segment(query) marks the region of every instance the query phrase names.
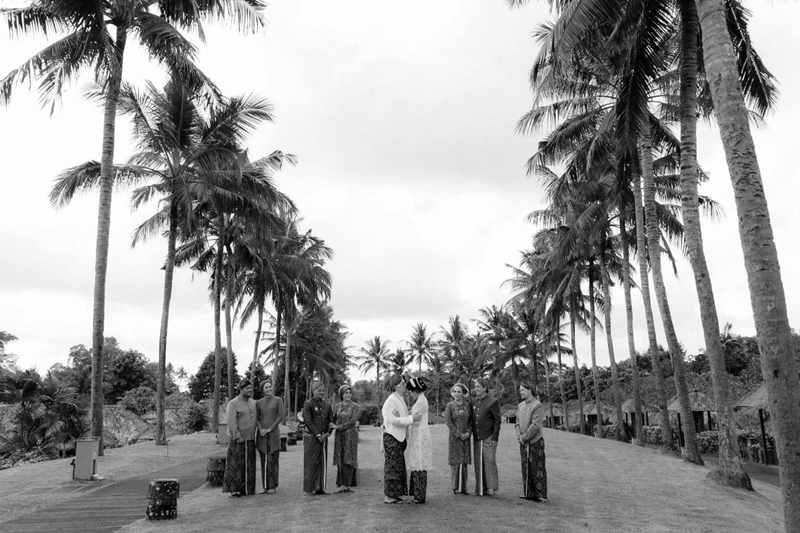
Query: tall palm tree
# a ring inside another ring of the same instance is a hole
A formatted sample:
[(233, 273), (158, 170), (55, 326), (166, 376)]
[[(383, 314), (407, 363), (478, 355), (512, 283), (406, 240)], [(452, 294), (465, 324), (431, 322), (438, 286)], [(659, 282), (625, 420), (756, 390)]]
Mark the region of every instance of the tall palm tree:
[(422, 372), (422, 366), (423, 362), (428, 364), (434, 348), (435, 342), (433, 339), (435, 334), (427, 335), (427, 326), (422, 323), (418, 323), (414, 327), (410, 338), (408, 344), (412, 354), (409, 362), (413, 363), (415, 359), (418, 364), (419, 372)]
[(390, 354), (389, 346), (389, 341), (382, 341), (379, 335), (366, 342), (364, 347), (358, 350), (363, 354), (354, 356), (354, 361), (361, 372), (368, 372), (374, 369), (376, 372), (376, 386), (378, 391), (379, 403), (382, 403), (382, 393), (380, 376), (382, 370), (387, 370), (389, 366), (388, 358)]
[(100, 439), (100, 454), (103, 455), (102, 371), (105, 310), (105, 292), (109, 243), (116, 116), (123, 75), (123, 62), (128, 40), (133, 38), (154, 59), (181, 73), (184, 78), (205, 82), (213, 94), (215, 90), (193, 64), (198, 51), (177, 29), (199, 30), (199, 37), (204, 40), (201, 21), (208, 18), (226, 21), (243, 32), (255, 32), (264, 26), (261, 0), (213, 0), (199, 4), (184, 0), (157, 3), (139, 0), (124, 0), (117, 2), (76, 2), (61, 0), (36, 0), (25, 7), (0, 10), (13, 35), (64, 35), (0, 80), (0, 104), (8, 105), (15, 86), (27, 80), (40, 79), (39, 92), (44, 102), (53, 105), (60, 100), (62, 88), (84, 70), (93, 69), (97, 82), (104, 87), (103, 133), (100, 166), (99, 200), (92, 327), (92, 391), (91, 398), (92, 434)]
[(719, 440), (718, 465), (717, 471), (727, 484), (752, 489), (752, 485), (735, 446), (736, 438), (729, 381), (721, 342), (718, 334), (720, 330), (711, 279), (703, 248), (703, 238), (699, 219), (697, 146), (696, 141), (698, 68), (700, 56), (699, 37), (700, 23), (697, 10), (697, 3), (693, 0), (680, 0), (679, 5), (682, 31), (681, 35), (680, 94), (682, 215), (686, 237), (687, 250), (692, 267), (700, 308), (706, 351), (710, 366), (716, 407)]

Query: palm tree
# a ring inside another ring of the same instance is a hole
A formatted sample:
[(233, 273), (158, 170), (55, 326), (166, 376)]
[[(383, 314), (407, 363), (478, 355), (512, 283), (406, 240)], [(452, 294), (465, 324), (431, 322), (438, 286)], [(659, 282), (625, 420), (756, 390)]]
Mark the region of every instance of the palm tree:
[(264, 26), (260, 0), (213, 0), (199, 4), (182, 0), (158, 3), (129, 0), (107, 3), (54, 0), (36, 0), (25, 7), (0, 10), (13, 35), (58, 33), (65, 36), (48, 46), (0, 80), (0, 104), (8, 105), (14, 86), (27, 80), (40, 79), (39, 91), (44, 101), (52, 106), (60, 100), (62, 88), (84, 70), (93, 69), (97, 82), (104, 87), (104, 118), (100, 169), (98, 223), (96, 250), (92, 329), (92, 389), (91, 398), (92, 434), (100, 439), (100, 454), (103, 454), (103, 405), (102, 382), (106, 276), (107, 272), (113, 178), (114, 143), (117, 108), (123, 77), (123, 61), (128, 39), (135, 38), (151, 57), (181, 73), (184, 78), (204, 82), (215, 92), (205, 77), (194, 65), (197, 50), (177, 29), (199, 30), (199, 37), (204, 40), (200, 20), (208, 18), (227, 21), (242, 31), (255, 32)]
[(390, 341), (382, 341), (379, 335), (366, 342), (364, 347), (359, 349), (363, 355), (358, 355), (354, 356), (354, 361), (360, 371), (366, 373), (373, 369), (376, 371), (376, 385), (379, 397), (379, 403), (382, 403), (382, 393), (380, 375), (382, 370), (386, 370), (390, 367), (388, 359), (390, 352), (388, 346)]
[(421, 323), (417, 323), (414, 327), (408, 343), (412, 355), (408, 362), (412, 363), (416, 360), (419, 366), (419, 372), (422, 373), (422, 366), (423, 362), (429, 364), (432, 353), (434, 348), (435, 342), (433, 338), (435, 334), (427, 335), (427, 326)]
[(700, 52), (698, 44), (700, 23), (695, 1), (682, 0), (679, 4), (682, 31), (681, 38), (681, 61), (680, 112), (681, 134), (681, 176), (682, 210), (687, 249), (693, 272), (698, 297), (707, 355), (710, 364), (717, 416), (719, 441), (718, 464), (717, 472), (724, 478), (727, 484), (752, 489), (752, 485), (735, 446), (736, 440), (729, 381), (726, 370), (722, 345), (718, 334), (720, 330), (711, 279), (703, 248), (702, 232), (699, 219), (697, 147), (696, 143), (698, 62)]
[[(157, 375), (156, 423), (155, 444), (165, 444), (163, 403), (165, 395), (166, 347), (173, 274), (176, 260), (176, 245), (180, 230), (187, 235), (195, 234), (200, 226), (196, 211), (207, 194), (224, 199), (232, 205), (240, 207), (247, 200), (239, 192), (243, 172), (238, 155), (243, 140), (261, 120), (271, 120), (271, 106), (262, 98), (233, 98), (210, 110), (207, 116), (197, 104), (201, 87), (184, 81), (175, 76), (161, 92), (149, 83), (144, 94), (129, 86), (121, 88), (119, 109), (133, 117), (134, 132), (140, 151), (119, 171), (124, 175), (136, 176), (141, 179), (154, 178), (154, 182), (136, 189), (133, 194), (134, 209), (158, 194), (163, 196), (161, 209), (135, 231), (133, 245), (156, 234), (165, 226), (168, 241), (159, 349), (159, 369)], [(68, 202), (76, 190), (98, 184), (100, 167), (94, 163), (66, 171), (54, 185), (52, 196), (63, 202)], [(257, 189), (259, 202), (267, 201), (275, 196), (269, 183)], [(89, 174), (90, 167), (97, 174)]]

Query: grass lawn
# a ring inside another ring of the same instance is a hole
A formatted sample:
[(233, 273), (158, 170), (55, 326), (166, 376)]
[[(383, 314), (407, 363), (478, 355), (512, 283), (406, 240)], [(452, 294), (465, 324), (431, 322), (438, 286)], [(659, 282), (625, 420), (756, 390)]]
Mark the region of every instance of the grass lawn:
[[(221, 531), (279, 531), (283, 532), (330, 531), (438, 531), (629, 532), (755, 532), (759, 533), (784, 532), (780, 489), (756, 481), (754, 494), (715, 485), (706, 479), (708, 468), (691, 465), (649, 449), (545, 429), (549, 494), (549, 502), (541, 504), (518, 499), (522, 489), (517, 446), (511, 425), (503, 425), (498, 452), (500, 496), (480, 497), (451, 494), (447, 458), (447, 430), (443, 425), (432, 426), (435, 467), (428, 475), (428, 502), (424, 505), (384, 505), (382, 487), (383, 456), (379, 450), (380, 428), (362, 427), (359, 451), (360, 473), (359, 485), (353, 493), (309, 497), (302, 494), (302, 445), (291, 446), (281, 456), (280, 488), (276, 494), (231, 499), (218, 488), (204, 487), (180, 497), (178, 519), (167, 522), (137, 521), (122, 529), (125, 533)], [(335, 469), (328, 472), (328, 491), (334, 491)], [(209, 455), (221, 453), (222, 447), (209, 445)]]

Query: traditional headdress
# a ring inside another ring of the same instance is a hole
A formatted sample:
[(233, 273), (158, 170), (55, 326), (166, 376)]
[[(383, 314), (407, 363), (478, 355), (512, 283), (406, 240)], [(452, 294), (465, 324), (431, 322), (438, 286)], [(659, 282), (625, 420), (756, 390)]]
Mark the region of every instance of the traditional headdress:
[(454, 389), (459, 388), (464, 393), (462, 394), (468, 395), (469, 391), (466, 385), (460, 382), (454, 384), (451, 388), (451, 393)]
[(416, 392), (424, 392), (427, 388), (426, 384), (422, 378), (411, 378), (407, 383), (407, 387), (409, 391)]
[(338, 390), (338, 395), (340, 400), (344, 398), (343, 397), (344, 393), (349, 389), (352, 393), (352, 388), (349, 384), (345, 384), (341, 386), (340, 386)]

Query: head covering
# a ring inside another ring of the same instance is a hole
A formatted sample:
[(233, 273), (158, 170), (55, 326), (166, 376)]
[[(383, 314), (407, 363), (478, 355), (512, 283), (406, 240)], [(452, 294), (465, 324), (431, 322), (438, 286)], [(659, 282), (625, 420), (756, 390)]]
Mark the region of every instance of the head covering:
[(252, 385), (251, 381), (247, 378), (243, 378), (238, 384), (238, 388), (240, 391), (245, 388)]
[(460, 382), (454, 384), (451, 388), (452, 393), (453, 389), (458, 388), (464, 393), (462, 394), (469, 394), (469, 391), (466, 385)]
[(422, 392), (427, 390), (427, 386), (422, 378), (411, 378), (407, 384), (408, 390), (415, 392)]
[(352, 388), (349, 384), (345, 384), (341, 386), (340, 386), (338, 390), (338, 395), (341, 401), (343, 398), (344, 393), (349, 389), (352, 393)]
[(310, 388), (312, 392), (316, 390), (318, 388), (323, 388), (324, 390), (324, 384), (320, 381), (316, 380), (311, 383), (311, 384)]

